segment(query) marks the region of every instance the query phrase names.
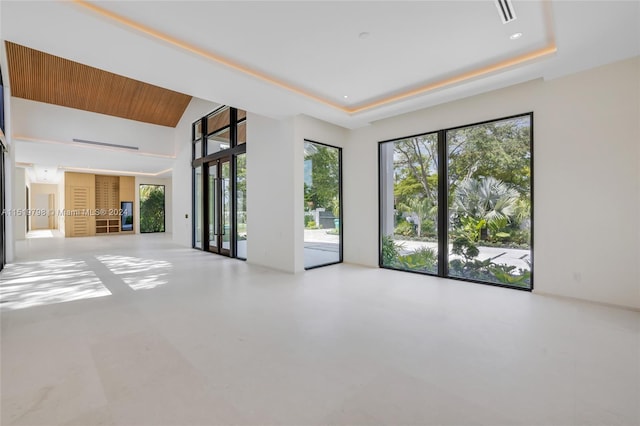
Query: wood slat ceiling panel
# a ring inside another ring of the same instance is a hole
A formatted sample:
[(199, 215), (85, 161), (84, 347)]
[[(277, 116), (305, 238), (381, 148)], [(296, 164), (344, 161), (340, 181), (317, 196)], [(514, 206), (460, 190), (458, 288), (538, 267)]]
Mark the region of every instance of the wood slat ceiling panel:
[(9, 73), (12, 96), (42, 102), (94, 112), (154, 124), (175, 127), (182, 116), (191, 99), (190, 96), (118, 75), (6, 41)]

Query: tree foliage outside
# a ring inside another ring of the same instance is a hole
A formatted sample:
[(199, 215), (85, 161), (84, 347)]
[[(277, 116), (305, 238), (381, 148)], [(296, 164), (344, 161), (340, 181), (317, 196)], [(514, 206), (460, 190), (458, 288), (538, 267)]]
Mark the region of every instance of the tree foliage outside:
[[(499, 262), (504, 253), (480, 260), (480, 247), (493, 247), (530, 249), (531, 201), (531, 177), (530, 126), (529, 115), (515, 118), (446, 131), (447, 152), (449, 231), (449, 242), (452, 248), (449, 269), (451, 275), (517, 286), (528, 286), (530, 282), (530, 260), (526, 255), (520, 260), (529, 267), (517, 268)], [(437, 241), (438, 207), (438, 141), (437, 132), (391, 142), (393, 146), (394, 240)], [(389, 266), (415, 270), (411, 265), (422, 265), (411, 257), (400, 263), (400, 257), (408, 255), (399, 248), (391, 249), (391, 241), (384, 241), (385, 261)]]
[(438, 151), (437, 134), (428, 134), (394, 142), (394, 194), (396, 210), (396, 227), (404, 228), (406, 233), (408, 223), (412, 229), (407, 236), (414, 237), (433, 238), (437, 237), (438, 183)]
[(140, 233), (165, 232), (165, 187), (162, 185), (140, 185)]
[(247, 230), (246, 191), (246, 154), (235, 156), (236, 160), (236, 186), (237, 208), (237, 233), (238, 231), (237, 240), (247, 240)]
[(304, 191), (305, 213), (319, 208), (323, 208), (327, 211), (331, 211), (336, 218), (340, 218), (339, 181), (340, 177), (339, 164), (339, 150), (336, 148), (315, 144), (311, 142), (305, 142), (305, 168)]

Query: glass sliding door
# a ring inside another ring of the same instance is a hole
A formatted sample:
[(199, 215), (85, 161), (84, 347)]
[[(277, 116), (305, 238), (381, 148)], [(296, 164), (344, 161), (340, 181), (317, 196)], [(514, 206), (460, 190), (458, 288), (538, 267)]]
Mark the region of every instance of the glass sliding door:
[(304, 265), (306, 269), (342, 262), (342, 220), (341, 167), (341, 149), (311, 141), (304, 141)]
[(449, 276), (503, 285), (527, 288), (531, 286), (531, 129), (531, 117), (528, 115), (448, 130), (446, 134), (448, 160), (449, 244)]
[(431, 133), (393, 141), (380, 143), (380, 160), (381, 176), (380, 187), (381, 213), (381, 265), (389, 268), (434, 274), (438, 273), (438, 133)]

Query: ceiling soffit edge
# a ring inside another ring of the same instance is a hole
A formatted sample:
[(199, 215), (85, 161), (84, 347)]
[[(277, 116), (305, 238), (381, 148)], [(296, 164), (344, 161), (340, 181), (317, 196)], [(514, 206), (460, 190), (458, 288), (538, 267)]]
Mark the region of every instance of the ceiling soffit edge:
[(557, 48), (553, 28), (552, 12), (550, 2), (542, 2), (546, 36), (546, 45), (532, 51), (453, 75), (440, 80), (431, 82), (395, 93), (382, 98), (352, 106), (346, 106), (296, 86), (274, 76), (261, 72), (212, 52), (165, 34), (155, 29), (108, 10), (84, 0), (73, 0), (73, 3), (100, 16), (165, 43), (196, 55), (248, 76), (262, 81), (350, 115), (354, 115), (381, 107), (400, 102), (421, 95), (487, 76), (519, 66), (543, 59), (557, 53)]

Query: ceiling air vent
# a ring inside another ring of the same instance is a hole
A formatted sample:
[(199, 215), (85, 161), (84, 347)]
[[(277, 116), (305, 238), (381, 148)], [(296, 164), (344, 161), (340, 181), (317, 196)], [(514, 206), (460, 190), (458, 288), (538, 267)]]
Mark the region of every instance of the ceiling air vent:
[(505, 24), (516, 19), (515, 12), (511, 0), (495, 0), (496, 6), (499, 12), (500, 17), (502, 20), (503, 24)]
[(139, 148), (134, 146), (123, 145), (101, 142), (79, 139), (74, 138), (73, 141), (77, 143), (89, 144), (94, 145), (109, 147), (116, 148), (132, 150), (139, 150)]

